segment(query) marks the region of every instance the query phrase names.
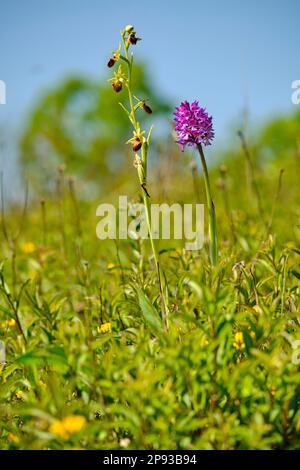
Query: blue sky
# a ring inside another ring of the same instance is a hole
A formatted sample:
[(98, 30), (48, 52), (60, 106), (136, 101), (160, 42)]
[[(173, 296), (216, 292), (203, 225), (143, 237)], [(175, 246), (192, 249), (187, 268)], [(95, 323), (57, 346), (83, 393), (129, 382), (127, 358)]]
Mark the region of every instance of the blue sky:
[(80, 74), (100, 79), (107, 74), (106, 63), (109, 52), (117, 46), (119, 30), (129, 23), (134, 24), (138, 33), (143, 39), (136, 50), (136, 54), (147, 61), (155, 83), (168, 96), (176, 101), (183, 99), (198, 99), (214, 117), (217, 142), (223, 139), (230, 124), (240, 116), (246, 100), (249, 106), (252, 123), (259, 123), (274, 113), (287, 112), (293, 109), (291, 101), (291, 81), (300, 79), (299, 38), (300, 1), (296, 0), (254, 0), (248, 2), (235, 0), (154, 0), (148, 1), (112, 0), (2, 0), (0, 8), (0, 79), (7, 83), (7, 105), (0, 105), (0, 122), (14, 131), (21, 131), (28, 112), (43, 91), (69, 75)]

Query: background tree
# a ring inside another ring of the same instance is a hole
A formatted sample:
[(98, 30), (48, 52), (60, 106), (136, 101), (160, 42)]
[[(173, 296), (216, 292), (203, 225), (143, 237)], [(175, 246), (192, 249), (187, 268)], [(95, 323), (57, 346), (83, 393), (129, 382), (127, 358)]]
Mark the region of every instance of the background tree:
[[(92, 182), (100, 178), (104, 186), (106, 178), (117, 171), (119, 176), (126, 169), (125, 162), (131, 149), (123, 144), (130, 136), (130, 126), (124, 112), (118, 104), (121, 93), (115, 93), (109, 84), (102, 86), (92, 80), (74, 77), (66, 80), (51, 91), (46, 93), (39, 101), (29, 117), (27, 127), (21, 139), (21, 161), (23, 172), (30, 183), (36, 188), (51, 189), (53, 178), (58, 166), (64, 164), (70, 173), (77, 175), (82, 179)], [(169, 101), (159, 94), (146, 77), (145, 67), (141, 64), (137, 64), (133, 79), (139, 98), (148, 100), (153, 110), (153, 116), (158, 120), (172, 110)], [(147, 119), (147, 114), (141, 110), (141, 121)]]

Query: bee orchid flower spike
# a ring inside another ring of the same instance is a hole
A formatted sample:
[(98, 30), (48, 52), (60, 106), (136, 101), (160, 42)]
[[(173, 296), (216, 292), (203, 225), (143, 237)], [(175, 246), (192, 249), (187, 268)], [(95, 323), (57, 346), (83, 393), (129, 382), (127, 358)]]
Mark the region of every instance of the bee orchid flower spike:
[(184, 100), (176, 109), (174, 114), (175, 128), (177, 135), (177, 141), (181, 146), (183, 151), (187, 145), (188, 146), (197, 148), (199, 153), (203, 170), (208, 210), (209, 218), (209, 229), (210, 251), (211, 262), (214, 267), (217, 263), (218, 250), (217, 245), (217, 232), (215, 208), (212, 196), (208, 171), (204, 154), (203, 147), (204, 146), (210, 145), (214, 137), (214, 132), (212, 122), (212, 117), (208, 115), (206, 109), (199, 106), (198, 101), (190, 103)]
[(133, 163), (137, 171), (139, 182), (142, 192), (149, 237), (157, 274), (157, 280), (159, 288), (163, 323), (166, 331), (168, 330), (168, 309), (166, 304), (162, 279), (161, 271), (157, 249), (151, 233), (151, 221), (150, 198), (147, 188), (147, 161), (148, 151), (153, 125), (147, 132), (141, 128), (138, 116), (140, 110), (148, 115), (152, 115), (152, 110), (145, 99), (138, 98), (133, 92), (132, 79), (132, 75), (134, 71), (134, 60), (133, 53), (129, 54), (130, 49), (136, 46), (141, 39), (137, 37), (134, 26), (128, 24), (121, 32), (122, 43), (109, 60), (107, 65), (110, 68), (114, 66), (116, 61), (122, 62), (119, 66), (113, 77), (108, 81), (112, 84), (114, 91), (119, 93), (124, 87), (127, 91), (129, 106), (123, 103), (119, 103), (122, 108), (125, 112), (132, 126), (132, 136), (126, 143), (131, 144), (134, 158)]

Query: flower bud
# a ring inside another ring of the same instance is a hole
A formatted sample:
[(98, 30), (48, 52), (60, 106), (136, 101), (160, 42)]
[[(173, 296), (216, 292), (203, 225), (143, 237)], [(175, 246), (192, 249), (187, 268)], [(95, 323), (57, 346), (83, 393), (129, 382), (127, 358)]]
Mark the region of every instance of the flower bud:
[(227, 166), (223, 164), (222, 164), (219, 169), (219, 170), (221, 174), (225, 174), (227, 171)]
[(125, 27), (125, 32), (130, 33), (134, 30), (134, 29), (133, 25), (130, 25), (130, 24)]
[(122, 89), (122, 82), (119, 80), (115, 80), (112, 84), (112, 86), (115, 92), (117, 92), (117, 93), (121, 91)]
[(226, 187), (225, 180), (222, 178), (218, 178), (216, 184), (216, 186), (220, 189), (225, 189)]
[(141, 149), (142, 145), (142, 141), (138, 138), (137, 138), (133, 141), (132, 146), (134, 152), (138, 152)]
[(138, 167), (142, 165), (142, 163), (140, 157), (137, 155), (136, 155), (134, 160), (133, 162), (133, 166), (138, 169)]

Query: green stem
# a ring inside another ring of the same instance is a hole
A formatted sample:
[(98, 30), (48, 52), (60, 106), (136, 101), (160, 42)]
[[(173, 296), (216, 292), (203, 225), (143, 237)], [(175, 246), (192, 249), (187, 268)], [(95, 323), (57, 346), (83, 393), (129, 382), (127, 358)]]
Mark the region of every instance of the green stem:
[(217, 239), (217, 229), (215, 209), (214, 203), (212, 198), (210, 185), (208, 172), (205, 158), (203, 150), (201, 144), (198, 144), (197, 147), (200, 155), (204, 176), (205, 185), (207, 202), (209, 218), (209, 230), (210, 248), (210, 252), (211, 262), (213, 266), (217, 265), (218, 254)]
[(136, 131), (137, 131), (138, 127), (135, 115), (135, 111), (134, 106), (133, 97), (131, 89), (132, 75), (132, 60), (129, 59), (128, 50), (128, 46), (125, 39), (123, 37), (123, 42), (126, 60), (127, 65), (128, 69), (128, 85), (127, 83), (128, 94), (131, 112), (131, 116), (133, 121), (133, 125)]
[(264, 211), (262, 204), (261, 197), (255, 173), (255, 168), (253, 162), (247, 142), (244, 134), (241, 130), (237, 133), (241, 140), (242, 146), (246, 159), (248, 167), (250, 182), (252, 189), (257, 201), (257, 205), (260, 216), (263, 223), (266, 227), (267, 229), (267, 225), (265, 220)]
[[(168, 316), (168, 311), (163, 290), (162, 280), (158, 254), (152, 235), (151, 226), (151, 211), (149, 197), (146, 189), (147, 181), (147, 157), (150, 133), (147, 140), (143, 142), (141, 153), (142, 157), (138, 169), (138, 174), (139, 180), (143, 193), (143, 201), (145, 209), (148, 232), (154, 260), (157, 274), (157, 277), (160, 295), (160, 299), (162, 311), (162, 318), (165, 331), (168, 331), (169, 327)], [(129, 59), (128, 52), (128, 46), (123, 36), (123, 42), (127, 66), (128, 68), (128, 80), (127, 87), (130, 106), (133, 127), (138, 131), (139, 127), (135, 114), (135, 110), (131, 86), (132, 76), (132, 60)]]
[[(164, 326), (165, 331), (168, 331), (169, 328), (168, 311), (163, 290), (162, 280), (158, 254), (152, 235), (151, 226), (151, 211), (149, 198), (147, 194), (143, 190), (143, 201), (145, 209), (146, 217), (147, 224), (150, 242), (156, 269), (159, 288), (160, 295), (160, 299), (162, 311), (162, 318)], [(140, 183), (143, 184), (142, 180), (139, 172)]]

